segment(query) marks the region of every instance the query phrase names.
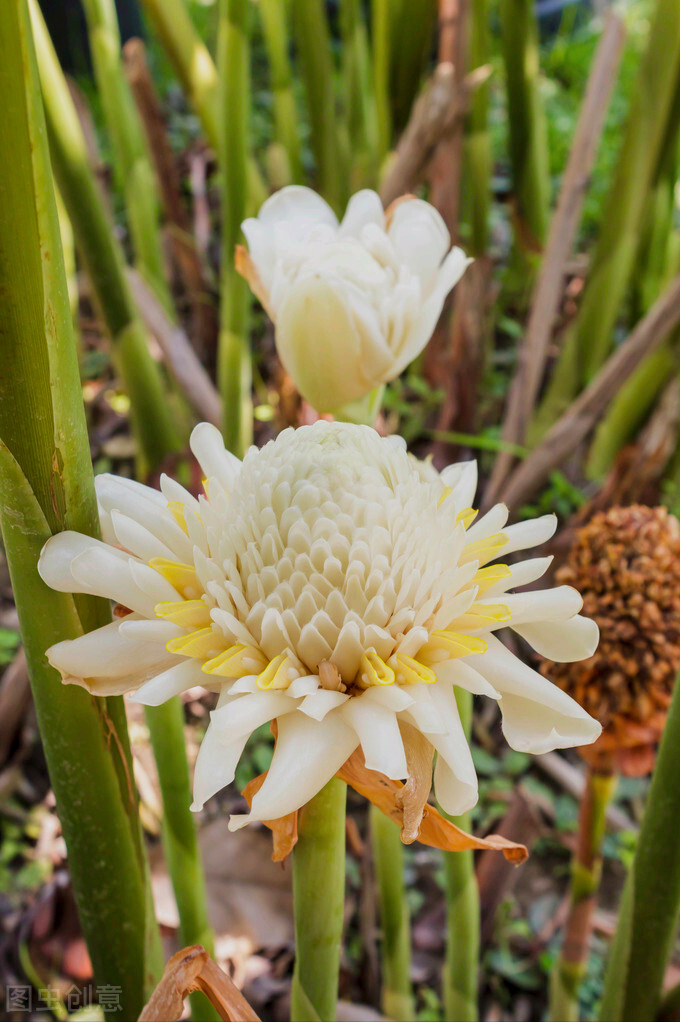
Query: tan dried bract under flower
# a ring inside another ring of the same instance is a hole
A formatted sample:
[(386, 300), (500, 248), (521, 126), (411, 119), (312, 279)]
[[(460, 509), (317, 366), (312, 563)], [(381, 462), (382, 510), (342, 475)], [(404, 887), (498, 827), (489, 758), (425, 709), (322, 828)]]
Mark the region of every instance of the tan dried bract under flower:
[(558, 582), (576, 587), (584, 598), (584, 614), (595, 619), (601, 631), (600, 644), (594, 656), (579, 663), (544, 663), (542, 670), (603, 724), (603, 733), (594, 745), (580, 750), (594, 769), (615, 769), (634, 777), (652, 770), (656, 746), (663, 730), (675, 677), (680, 666), (680, 527), (676, 518), (664, 508), (636, 505), (600, 512), (579, 531), (566, 563), (557, 574)]

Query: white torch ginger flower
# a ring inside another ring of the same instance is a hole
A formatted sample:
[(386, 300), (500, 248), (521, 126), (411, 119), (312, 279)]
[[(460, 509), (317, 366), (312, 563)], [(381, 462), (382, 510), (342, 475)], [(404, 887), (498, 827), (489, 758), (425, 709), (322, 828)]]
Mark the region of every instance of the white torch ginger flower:
[(242, 226), (250, 251), (237, 250), (237, 265), (275, 324), (276, 345), (283, 364), (303, 396), (320, 412), (330, 412), (359, 400), (375, 388), (395, 378), (421, 352), (432, 335), (446, 297), (462, 275), (469, 262), (460, 248), (451, 248), (450, 234), (438, 211), (424, 200), (408, 197), (384, 211), (378, 194), (367, 189), (353, 195), (341, 224), (327, 203), (313, 191), (301, 186), (290, 186), (274, 194), (264, 203), (257, 218), (247, 219)]
[(284, 432), (260, 450), (252, 448), (242, 462), (226, 452), (217, 429), (205, 423), (194, 429), (191, 446), (206, 476), (205, 495), (196, 499), (172, 479), (162, 477), (161, 492), (109, 474), (96, 479), (104, 543), (69, 531), (54, 536), (45, 546), (38, 566), (43, 579), (55, 589), (109, 597), (126, 609), (112, 624), (50, 648), (48, 658), (65, 679), (102, 696), (136, 690), (136, 700), (153, 706), (200, 683), (220, 693), (196, 762), (194, 795), (197, 808), (231, 780), (250, 733), (266, 722), (276, 720), (278, 738), (270, 769), (248, 816), (233, 817), (231, 825), (279, 818), (307, 803), (360, 745), (368, 767), (397, 780), (409, 777), (404, 737), (417, 731), (437, 753), (434, 777), (435, 795), (447, 813), (461, 814), (477, 802), (476, 775), (453, 695), (455, 686), (499, 700), (505, 736), (512, 748), (536, 753), (594, 741), (601, 726), (562, 691), (512, 654), (494, 634), (509, 625), (545, 658), (568, 661), (592, 656), (599, 636), (595, 623), (579, 615), (581, 597), (570, 587), (510, 593), (543, 575), (551, 558), (534, 558), (507, 565), (497, 559), (548, 540), (555, 528), (554, 515), (506, 527), (507, 509), (499, 504), (478, 520), (471, 508), (477, 479), (474, 462), (454, 465), (440, 473), (409, 455), (398, 438), (383, 439), (369, 427), (319, 421), (311, 426)]

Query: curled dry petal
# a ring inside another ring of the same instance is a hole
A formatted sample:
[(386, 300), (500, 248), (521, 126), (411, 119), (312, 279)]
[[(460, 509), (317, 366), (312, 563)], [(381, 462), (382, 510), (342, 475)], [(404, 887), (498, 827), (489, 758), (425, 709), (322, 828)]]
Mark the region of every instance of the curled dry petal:
[(171, 1022), (182, 1017), (185, 998), (191, 993), (202, 990), (224, 1022), (260, 1022), (259, 1017), (229, 977), (220, 969), (201, 945), (194, 945), (182, 949), (170, 958), (159, 983), (139, 1017), (139, 1022)]
[(414, 727), (403, 722), (400, 726), (408, 768), (408, 779), (398, 793), (397, 798), (402, 815), (401, 841), (409, 845), (418, 838), (424, 811), (431, 789), (433, 756), (435, 751), (429, 741)]

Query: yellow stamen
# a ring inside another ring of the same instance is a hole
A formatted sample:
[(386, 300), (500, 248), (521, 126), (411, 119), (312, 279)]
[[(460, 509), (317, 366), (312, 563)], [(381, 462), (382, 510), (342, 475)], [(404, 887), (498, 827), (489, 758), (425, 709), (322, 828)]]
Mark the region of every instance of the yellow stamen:
[(294, 677), (295, 665), (288, 654), (284, 652), (273, 659), (259, 675), (257, 679), (257, 687), (262, 690), (287, 689)]
[(267, 664), (266, 659), (262, 653), (253, 647), (238, 644), (230, 647), (218, 656), (206, 662), (202, 668), (204, 672), (222, 677), (237, 678), (252, 674), (259, 674)]
[(496, 564), (478, 569), (470, 584), (470, 587), (477, 587), (478, 593), (481, 596), (497, 583), (506, 579), (511, 576), (511, 571), (508, 565), (502, 564)]
[(210, 610), (202, 599), (160, 603), (155, 606), (155, 613), (157, 617), (168, 620), (181, 627), (205, 628), (209, 626), (211, 621)]
[(509, 621), (511, 617), (509, 606), (502, 604), (485, 604), (475, 603), (470, 608), (467, 613), (455, 619), (451, 624), (457, 630), (473, 630), (487, 628), (496, 623)]
[(453, 491), (451, 487), (446, 486), (438, 502), (437, 508), (439, 508)]
[(467, 530), (477, 516), (478, 510), (471, 507), (463, 509), (459, 512), (456, 519), (456, 523), (462, 523), (465, 530)]
[(172, 561), (162, 558), (152, 558), (148, 565), (158, 572), (183, 596), (187, 599), (197, 599), (202, 593), (202, 588), (194, 567), (190, 565)]
[(506, 533), (500, 532), (482, 540), (477, 541), (465, 546), (461, 555), (460, 560), (461, 565), (474, 560), (484, 563), (491, 560), (501, 552), (508, 542), (508, 538)]
[(210, 499), (209, 498), (209, 480), (208, 478), (204, 478), (203, 480), (202, 478), (202, 485), (206, 498)]
[(360, 687), (367, 688), (378, 685), (389, 685), (395, 683), (395, 673), (376, 653), (369, 651), (361, 657), (357, 681)]
[(428, 667), (413, 658), (401, 653), (398, 653), (390, 659), (390, 664), (395, 671), (397, 684), (414, 684), (419, 683), (432, 684), (436, 681), (436, 677), (433, 671)]
[[(429, 665), (439, 662), (443, 659), (451, 659), (463, 657), (473, 654), (481, 654), (487, 651), (489, 645), (481, 638), (447, 630), (432, 632), (427, 643), (418, 653), (419, 662)], [(441, 654), (445, 652), (446, 656), (442, 658)]]
[(180, 501), (172, 501), (167, 504), (168, 509), (179, 526), (185, 534), (188, 534), (184, 513), (184, 504)]
[(224, 646), (224, 640), (211, 628), (203, 628), (186, 635), (171, 640), (165, 645), (168, 652), (195, 657), (214, 657)]

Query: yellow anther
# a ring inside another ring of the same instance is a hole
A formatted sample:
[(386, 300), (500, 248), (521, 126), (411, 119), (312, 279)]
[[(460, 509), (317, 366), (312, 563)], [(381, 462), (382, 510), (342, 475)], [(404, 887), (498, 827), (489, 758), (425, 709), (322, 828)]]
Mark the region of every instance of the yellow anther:
[(165, 645), (168, 652), (194, 657), (202, 658), (214, 656), (223, 649), (224, 641), (216, 631), (209, 627), (200, 629), (189, 634), (171, 640)]
[(155, 608), (155, 613), (157, 617), (168, 620), (177, 625), (183, 627), (204, 628), (210, 626), (210, 610), (202, 599), (173, 602), (158, 603)]
[(455, 619), (450, 625), (457, 630), (476, 630), (490, 627), (494, 624), (510, 621), (511, 613), (509, 607), (504, 604), (487, 604), (475, 603), (470, 608), (467, 613)]
[(202, 481), (202, 485), (206, 498), (210, 499), (209, 498), (209, 479), (207, 478), (203, 478)]
[(451, 487), (446, 486), (438, 502), (438, 509), (453, 491)]
[(259, 673), (266, 667), (267, 661), (263, 654), (255, 648), (239, 644), (230, 647), (218, 656), (206, 662), (202, 668), (203, 672), (223, 677), (236, 678)]
[(465, 530), (467, 530), (477, 516), (478, 510), (471, 507), (463, 509), (459, 512), (456, 519), (456, 523), (462, 523)]
[(497, 556), (508, 543), (507, 533), (500, 532), (486, 538), (472, 543), (464, 547), (460, 560), (461, 565), (469, 562), (475, 560), (483, 564)]
[(262, 690), (287, 689), (297, 673), (295, 666), (288, 653), (284, 652), (273, 659), (259, 675), (257, 679), (257, 687)]
[(511, 571), (508, 565), (502, 564), (495, 564), (478, 569), (470, 584), (470, 587), (477, 587), (478, 595), (482, 595), (499, 582), (511, 577)]
[(397, 683), (402, 684), (414, 684), (418, 683), (433, 684), (436, 680), (436, 676), (430, 667), (426, 666), (413, 658), (401, 653), (398, 653), (390, 659), (390, 664), (394, 669)]
[(175, 521), (184, 532), (186, 534), (188, 534), (184, 512), (185, 505), (180, 501), (170, 501), (167, 506)]
[(380, 685), (389, 685), (395, 683), (395, 673), (376, 653), (369, 651), (361, 657), (357, 681), (360, 687), (365, 688)]
[(149, 565), (160, 574), (183, 596), (187, 599), (197, 599), (202, 593), (202, 588), (194, 567), (190, 565), (172, 561), (162, 558), (153, 558), (149, 561)]
[(481, 654), (487, 652), (488, 644), (481, 638), (447, 630), (432, 632), (427, 643), (418, 653), (418, 658), (421, 663), (428, 665), (440, 662), (444, 659), (451, 659), (464, 657), (473, 654)]

